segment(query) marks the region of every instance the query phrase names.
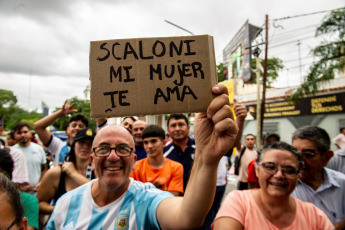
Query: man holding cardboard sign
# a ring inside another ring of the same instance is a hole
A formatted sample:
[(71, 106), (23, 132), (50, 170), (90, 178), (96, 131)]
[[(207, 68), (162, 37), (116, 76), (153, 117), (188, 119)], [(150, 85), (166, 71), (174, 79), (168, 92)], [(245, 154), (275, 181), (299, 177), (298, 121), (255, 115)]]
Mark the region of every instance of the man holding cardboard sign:
[(196, 116), (194, 133), (196, 143), (195, 160), (188, 186), (183, 197), (172, 197), (172, 194), (155, 189), (153, 185), (145, 184), (129, 179), (136, 158), (133, 153), (134, 143), (132, 136), (123, 128), (119, 126), (107, 126), (98, 132), (93, 143), (92, 165), (98, 176), (95, 180), (66, 194), (59, 199), (46, 229), (58, 229), (66, 227), (73, 229), (85, 229), (89, 228), (100, 229), (113, 229), (117, 228), (132, 229), (192, 229), (201, 226), (206, 215), (212, 204), (216, 185), (217, 168), (221, 157), (233, 147), (238, 131), (238, 127), (234, 121), (225, 86), (220, 84), (212, 88), (212, 92), (216, 95), (208, 107), (207, 112), (200, 113)]

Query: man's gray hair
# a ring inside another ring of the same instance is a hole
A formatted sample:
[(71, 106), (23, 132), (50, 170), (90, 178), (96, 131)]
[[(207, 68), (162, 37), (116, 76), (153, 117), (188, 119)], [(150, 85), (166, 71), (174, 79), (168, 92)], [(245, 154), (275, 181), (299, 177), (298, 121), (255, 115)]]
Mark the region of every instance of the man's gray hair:
[(326, 151), (330, 149), (330, 138), (327, 132), (323, 129), (319, 127), (313, 126), (305, 126), (298, 129), (293, 133), (292, 138), (292, 142), (296, 139), (305, 139), (310, 141), (314, 143), (317, 147), (317, 148), (321, 155), (325, 153)]

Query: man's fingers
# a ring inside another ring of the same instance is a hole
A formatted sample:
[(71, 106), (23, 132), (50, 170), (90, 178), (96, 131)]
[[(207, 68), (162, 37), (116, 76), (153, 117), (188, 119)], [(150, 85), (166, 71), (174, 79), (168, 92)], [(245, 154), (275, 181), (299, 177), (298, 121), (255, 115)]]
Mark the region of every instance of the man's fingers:
[(238, 127), (234, 121), (230, 118), (225, 118), (227, 119), (224, 119), (215, 124), (214, 129), (216, 135), (220, 136), (224, 133), (237, 134), (238, 130)]
[(68, 100), (66, 99), (62, 107), (63, 109), (67, 103)]
[(223, 94), (227, 94), (228, 96), (228, 91), (226, 86), (222, 84), (218, 84), (214, 86), (213, 85), (212, 90), (213, 94), (218, 95)]
[(208, 108), (207, 113), (208, 118), (212, 118), (217, 111), (221, 109), (224, 105), (226, 105), (230, 106), (229, 101), (228, 95), (224, 94), (222, 94), (213, 99)]
[(221, 121), (227, 118), (229, 118), (233, 119), (233, 114), (231, 109), (229, 105), (223, 105), (222, 108), (219, 109), (212, 117), (212, 121), (215, 125), (216, 124)]

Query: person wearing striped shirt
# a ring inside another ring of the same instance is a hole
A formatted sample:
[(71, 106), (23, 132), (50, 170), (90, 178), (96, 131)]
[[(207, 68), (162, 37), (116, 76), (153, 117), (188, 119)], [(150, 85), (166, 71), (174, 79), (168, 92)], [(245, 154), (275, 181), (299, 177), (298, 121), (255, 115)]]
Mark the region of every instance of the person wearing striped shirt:
[(300, 200), (312, 203), (323, 211), (335, 226), (335, 229), (345, 229), (345, 174), (326, 168), (326, 165), (333, 155), (333, 151), (330, 148), (330, 138), (327, 132), (322, 128), (314, 126), (304, 126), (295, 131), (292, 136), (292, 145), (301, 153), (304, 165), (301, 169), (300, 177), (297, 185), (292, 195)]

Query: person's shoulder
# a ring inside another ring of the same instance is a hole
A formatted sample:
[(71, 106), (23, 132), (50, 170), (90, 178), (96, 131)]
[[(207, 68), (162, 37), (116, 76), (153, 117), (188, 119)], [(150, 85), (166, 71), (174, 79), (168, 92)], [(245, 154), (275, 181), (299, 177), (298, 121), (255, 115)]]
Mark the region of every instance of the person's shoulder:
[(189, 136), (188, 141), (188, 145), (194, 148), (195, 148), (195, 139), (194, 138), (190, 138)]
[(238, 205), (247, 205), (251, 204), (252, 200), (253, 200), (252, 197), (251, 190), (233, 190), (228, 194), (226, 198), (227, 202), (230, 202), (235, 203)]
[(237, 197), (249, 197), (247, 196), (251, 195), (251, 190), (234, 190), (229, 193), (230, 194), (232, 195), (230, 196)]
[(183, 168), (183, 165), (180, 163), (176, 161), (172, 160), (168, 158), (166, 158), (166, 162), (171, 166), (169, 167), (180, 168), (180, 167)]
[(67, 192), (60, 197), (59, 200), (61, 199), (61, 200), (66, 198), (69, 197), (78, 197), (84, 196), (85, 192), (89, 189), (91, 189), (91, 186), (94, 181), (94, 180), (98, 180), (96, 179), (93, 180), (88, 182), (72, 190)]
[(171, 193), (157, 189), (153, 184), (148, 182), (144, 183), (140, 181), (137, 181), (132, 178), (130, 178), (131, 181), (128, 190), (129, 193), (132, 193), (136, 200), (142, 201), (148, 199), (158, 196), (165, 196), (169, 197), (171, 194), (172, 198), (173, 196)]
[(18, 143), (14, 145), (10, 148), (13, 149), (11, 148), (15, 149), (19, 149), (19, 151), (21, 147), (20, 147)]
[(326, 167), (324, 168), (327, 175), (329, 181), (333, 186), (331, 187), (336, 188), (338, 188), (336, 189), (340, 191), (339, 192), (343, 193), (345, 189), (345, 174), (341, 172), (336, 171), (332, 169), (326, 168)]
[[(297, 208), (297, 214), (299, 218), (308, 219), (309, 219), (309, 221), (313, 222), (320, 218), (324, 219), (328, 219), (324, 212), (313, 204), (314, 203), (303, 201), (301, 201), (301, 200), (294, 197), (292, 197), (295, 201)], [(316, 218), (317, 217), (319, 218)]]
[(40, 145), (36, 143), (32, 142), (30, 144), (31, 147), (44, 151), (44, 148)]
[(10, 155), (15, 156), (19, 155), (20, 156), (24, 156), (24, 154), (20, 149), (13, 146), (11, 146), (10, 149)]
[(169, 144), (163, 147), (163, 152), (165, 152), (169, 150), (170, 148), (174, 148), (173, 142), (170, 142)]
[(148, 159), (146, 158), (142, 158), (144, 159), (137, 160), (135, 163), (135, 167), (139, 167), (145, 165), (147, 162), (148, 164)]
[(131, 180), (130, 183), (128, 190), (129, 192), (139, 194), (148, 192), (149, 193), (153, 192), (154, 193), (160, 192), (162, 190), (157, 189), (152, 183), (146, 182), (146, 183), (139, 181), (134, 180), (133, 178), (128, 178)]
[(39, 203), (38, 202), (37, 198), (33, 195), (19, 190), (18, 191), (20, 195), (20, 199), (23, 204), (26, 203), (37, 203), (35, 202)]
[(45, 176), (51, 179), (52, 180), (56, 180), (54, 179), (60, 178), (60, 177), (62, 173), (61, 167), (59, 166), (58, 166), (48, 169), (44, 176)]
[(344, 182), (345, 184), (345, 174), (335, 170), (328, 168), (324, 167), (326, 168), (324, 168), (328, 176), (332, 178), (332, 179), (336, 179)]

